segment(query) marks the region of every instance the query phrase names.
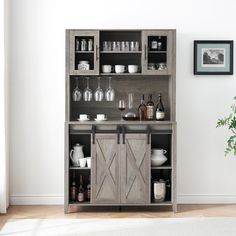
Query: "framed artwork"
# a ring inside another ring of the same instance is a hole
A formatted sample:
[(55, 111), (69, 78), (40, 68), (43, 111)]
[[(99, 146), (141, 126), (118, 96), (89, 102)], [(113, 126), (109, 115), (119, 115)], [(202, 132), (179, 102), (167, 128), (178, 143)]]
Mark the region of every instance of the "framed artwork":
[(232, 75), (233, 73), (233, 40), (195, 40), (194, 43), (194, 74), (197, 75)]

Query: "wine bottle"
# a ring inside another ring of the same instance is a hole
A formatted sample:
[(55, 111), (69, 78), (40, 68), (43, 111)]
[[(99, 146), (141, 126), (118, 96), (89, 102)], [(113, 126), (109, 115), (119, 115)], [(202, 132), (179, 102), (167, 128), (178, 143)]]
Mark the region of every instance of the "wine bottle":
[(152, 94), (149, 94), (149, 99), (147, 103), (147, 120), (153, 120), (154, 118), (154, 104), (152, 100)]
[(146, 120), (147, 114), (147, 108), (145, 104), (144, 97), (144, 93), (141, 97), (141, 102), (138, 108), (139, 118), (139, 120), (144, 121), (142, 120)]
[(78, 192), (78, 189), (76, 185), (77, 185), (75, 179), (75, 172), (73, 172), (73, 179), (70, 190), (70, 195), (71, 201), (76, 201), (77, 196)]
[(83, 202), (84, 200), (84, 194), (83, 181), (83, 177), (84, 176), (80, 175), (79, 187), (78, 194), (78, 200), (79, 202)]
[(90, 201), (91, 197), (91, 187), (90, 178), (90, 174), (89, 177), (89, 181), (87, 185), (87, 200)]
[(158, 96), (158, 102), (156, 108), (156, 120), (160, 120), (158, 121), (164, 120), (165, 116), (164, 107), (162, 101), (162, 96), (160, 93)]

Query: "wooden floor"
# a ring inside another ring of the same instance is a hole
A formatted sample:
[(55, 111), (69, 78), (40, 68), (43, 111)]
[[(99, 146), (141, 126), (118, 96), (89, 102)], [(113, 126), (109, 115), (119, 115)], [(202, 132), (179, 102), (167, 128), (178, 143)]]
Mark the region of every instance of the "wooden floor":
[(174, 213), (165, 209), (159, 209), (159, 211), (152, 211), (148, 210), (142, 211), (127, 209), (121, 211), (112, 209), (96, 209), (96, 211), (85, 211), (74, 213), (64, 214), (63, 206), (59, 205), (60, 206), (13, 206), (9, 207), (7, 214), (3, 215), (0, 214), (0, 230), (8, 219), (16, 219), (39, 218), (44, 218), (42, 219), (51, 218), (137, 218), (144, 217), (148, 218), (161, 217), (236, 217), (236, 205), (178, 205), (178, 213)]

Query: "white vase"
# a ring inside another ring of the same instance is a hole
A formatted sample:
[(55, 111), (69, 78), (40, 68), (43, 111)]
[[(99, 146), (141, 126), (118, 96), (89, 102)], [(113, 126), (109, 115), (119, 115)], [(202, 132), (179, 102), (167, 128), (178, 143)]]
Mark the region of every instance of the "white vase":
[(80, 166), (79, 161), (79, 159), (84, 158), (84, 154), (82, 148), (83, 150), (83, 146), (79, 144), (76, 144), (70, 152), (70, 157), (74, 166)]
[(167, 158), (164, 154), (168, 153), (167, 152), (166, 150), (162, 149), (152, 149), (151, 152), (151, 165), (154, 166), (160, 166), (164, 164), (167, 160)]

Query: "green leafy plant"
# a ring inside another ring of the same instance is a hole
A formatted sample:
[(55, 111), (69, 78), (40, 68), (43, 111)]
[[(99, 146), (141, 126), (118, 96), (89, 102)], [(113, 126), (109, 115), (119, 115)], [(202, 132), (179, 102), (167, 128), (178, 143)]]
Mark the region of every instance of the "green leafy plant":
[(234, 98), (234, 104), (231, 105), (231, 110), (230, 114), (226, 117), (221, 119), (218, 119), (216, 128), (217, 127), (221, 127), (224, 126), (228, 128), (231, 132), (232, 134), (227, 141), (227, 146), (225, 150), (225, 155), (226, 155), (232, 151), (235, 156), (236, 156), (236, 95)]

